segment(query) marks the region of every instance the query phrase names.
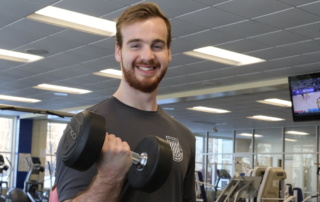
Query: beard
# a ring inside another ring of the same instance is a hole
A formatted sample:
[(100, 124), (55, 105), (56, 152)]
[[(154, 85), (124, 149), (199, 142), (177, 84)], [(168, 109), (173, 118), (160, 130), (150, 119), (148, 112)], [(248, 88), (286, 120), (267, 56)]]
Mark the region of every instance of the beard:
[[(134, 68), (130, 68), (129, 70), (126, 69), (121, 60), (122, 65), (122, 69), (124, 77), (128, 84), (135, 89), (140, 91), (144, 93), (150, 93), (157, 89), (158, 86), (166, 73), (167, 69), (168, 68), (163, 69), (160, 73), (160, 75), (157, 75), (155, 78), (142, 80), (142, 81), (137, 78), (135, 74), (135, 70)], [(135, 67), (135, 63), (131, 66)], [(159, 65), (154, 65), (157, 66)]]

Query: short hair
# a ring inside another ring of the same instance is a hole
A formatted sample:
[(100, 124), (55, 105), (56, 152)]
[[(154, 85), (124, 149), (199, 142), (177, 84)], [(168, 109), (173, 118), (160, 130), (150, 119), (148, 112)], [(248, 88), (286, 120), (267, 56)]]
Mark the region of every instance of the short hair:
[(155, 3), (148, 2), (144, 3), (138, 4), (129, 8), (123, 12), (116, 22), (116, 41), (119, 46), (122, 47), (123, 40), (121, 30), (122, 27), (129, 24), (139, 21), (148, 19), (154, 17), (159, 17), (163, 19), (167, 27), (167, 46), (169, 49), (171, 42), (171, 25), (169, 20), (161, 10), (158, 5), (155, 4)]

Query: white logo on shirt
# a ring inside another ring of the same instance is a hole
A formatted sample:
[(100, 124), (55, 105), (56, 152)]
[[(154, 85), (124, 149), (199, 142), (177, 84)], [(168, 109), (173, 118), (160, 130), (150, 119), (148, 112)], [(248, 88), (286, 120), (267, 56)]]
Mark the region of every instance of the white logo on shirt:
[(178, 139), (173, 137), (167, 136), (166, 137), (166, 138), (170, 145), (173, 155), (173, 160), (177, 162), (181, 162), (183, 159), (183, 151)]

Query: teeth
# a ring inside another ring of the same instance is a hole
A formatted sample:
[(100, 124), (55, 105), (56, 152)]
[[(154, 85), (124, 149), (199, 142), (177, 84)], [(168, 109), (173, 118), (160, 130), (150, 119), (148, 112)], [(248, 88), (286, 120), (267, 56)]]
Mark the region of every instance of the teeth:
[(144, 67), (138, 66), (138, 68), (145, 71), (149, 71), (154, 69), (154, 67)]

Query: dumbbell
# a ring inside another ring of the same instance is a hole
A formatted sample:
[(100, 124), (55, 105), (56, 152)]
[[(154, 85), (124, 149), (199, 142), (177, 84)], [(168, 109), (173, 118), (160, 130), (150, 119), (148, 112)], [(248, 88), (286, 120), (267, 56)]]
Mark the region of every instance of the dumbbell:
[[(103, 116), (87, 110), (86, 110), (75, 115), (67, 125), (62, 136), (61, 141), (62, 145), (61, 150), (62, 159), (65, 165), (69, 167), (80, 171), (84, 171), (90, 168), (96, 161), (101, 151), (105, 138), (106, 131), (105, 126), (106, 122)], [(172, 151), (168, 142), (156, 136), (147, 136), (140, 141), (134, 151), (132, 151), (133, 165), (128, 172), (128, 179), (130, 186), (138, 190), (149, 193), (155, 191), (163, 185), (170, 173), (172, 165)]]

